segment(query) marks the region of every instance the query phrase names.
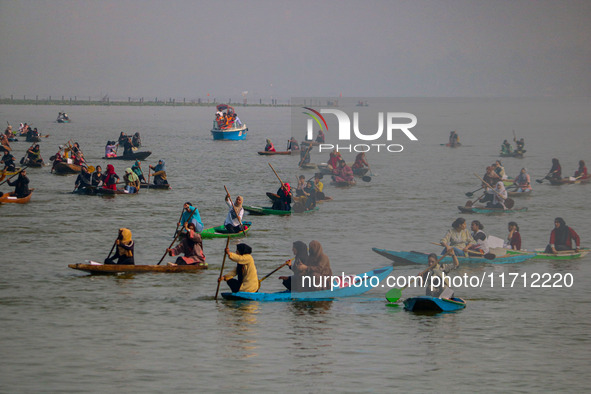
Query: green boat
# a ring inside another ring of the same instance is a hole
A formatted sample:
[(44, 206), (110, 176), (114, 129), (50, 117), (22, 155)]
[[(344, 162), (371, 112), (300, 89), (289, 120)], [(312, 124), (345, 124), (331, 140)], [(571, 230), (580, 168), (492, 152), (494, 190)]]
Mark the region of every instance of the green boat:
[(471, 206), (473, 207), (461, 206), (457, 206), (461, 213), (474, 213), (487, 214), (510, 213), (521, 212), (525, 212), (529, 209), (527, 207), (516, 209), (489, 208), (483, 206), (479, 207)]
[(247, 206), (243, 206), (244, 210), (248, 212), (249, 214), (254, 215), (276, 215), (285, 216), (290, 215), (293, 213), (305, 213), (315, 211), (319, 209), (316, 207), (310, 210), (302, 212), (296, 212), (292, 210), (291, 211), (275, 210), (270, 207)]
[[(222, 238), (236, 238), (245, 236), (242, 231), (238, 233), (228, 233), (225, 227), (222, 224), (221, 226), (213, 227), (205, 229), (201, 232), (201, 236), (203, 239)], [(243, 224), (245, 228), (245, 233), (248, 233), (253, 222), (244, 221)]]
[[(545, 253), (545, 249), (534, 249), (535, 254), (534, 259), (557, 260), (567, 260), (578, 259), (584, 257), (591, 251), (587, 248), (581, 248), (578, 253), (573, 250), (565, 251), (560, 251), (555, 254), (551, 253)], [(516, 251), (508, 250), (507, 253), (510, 254), (517, 254), (532, 253), (525, 251)]]

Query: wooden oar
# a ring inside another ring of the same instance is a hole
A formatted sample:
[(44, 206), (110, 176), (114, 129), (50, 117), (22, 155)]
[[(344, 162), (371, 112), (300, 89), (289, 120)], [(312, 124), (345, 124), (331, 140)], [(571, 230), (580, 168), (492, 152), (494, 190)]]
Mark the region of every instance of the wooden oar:
[(292, 259), (288, 260), (275, 269), (271, 272), (259, 280), (259, 290), (260, 288), (260, 283), (267, 278), (277, 271), (282, 268), (286, 265), (294, 261), (293, 257)]
[(465, 207), (469, 207), (468, 208), (472, 207), (475, 202), (479, 200), (486, 195), (486, 192), (480, 196), (476, 198), (476, 199), (472, 201), (468, 200), (465, 205)]
[(185, 210), (184, 206), (184, 204), (178, 221), (177, 222), (177, 226), (175, 230), (175, 232), (173, 236), (176, 237), (176, 236), (179, 231), (179, 225)]
[[(240, 224), (244, 236), (246, 236), (246, 232), (245, 231), (244, 226), (238, 213), (236, 213), (236, 215)], [(224, 184), (224, 187), (233, 209), (235, 210), (235, 207), (230, 195), (230, 194), (226, 186)]]
[(28, 166), (24, 166), (18, 171), (14, 174), (4, 181), (0, 183), (0, 185), (1, 185), (7, 182), (24, 170), (27, 168), (28, 168)]
[[(182, 232), (178, 231), (178, 223), (177, 225), (177, 231), (175, 231), (175, 236), (169, 247), (168, 246), (167, 250), (171, 248), (172, 248), (178, 237), (181, 233)], [(157, 264), (158, 265), (160, 265), (167, 253), (167, 251), (165, 251), (165, 253)], [(192, 212), (190, 217), (194, 214), (197, 209), (197, 207), (195, 207), (195, 208)], [(184, 212), (184, 207), (183, 209), (183, 214)], [(181, 214), (181, 218), (182, 218), (182, 212)], [(181, 219), (179, 218), (179, 223)]]
[(226, 246), (224, 250), (224, 256), (222, 264), (220, 271), (220, 275), (219, 275), (217, 287), (216, 292), (214, 299), (217, 301), (220, 286), (222, 277), (223, 277), (223, 272), (227, 255), (227, 254), (225, 250), (227, 249), (229, 245), (230, 237), (227, 238)]
[(298, 162), (298, 167), (301, 167), (306, 157), (309, 153), (310, 150), (312, 149), (313, 145), (309, 145), (305, 153), (302, 157), (299, 163)]
[(118, 240), (119, 240), (119, 234), (118, 236), (114, 243), (113, 244), (113, 245), (106, 259), (105, 260), (105, 261), (109, 259), (116, 245)]
[[(402, 295), (402, 291), (409, 287), (410, 283), (410, 279), (407, 284), (402, 288), (398, 289), (399, 288), (393, 288), (387, 292), (385, 296), (388, 301), (392, 303), (396, 302), (400, 299)], [(446, 255), (447, 257), (447, 253), (443, 255), (437, 260), (436, 264), (440, 262)]]
[(499, 198), (504, 200), (505, 205), (507, 209), (509, 209), (513, 208), (514, 204), (514, 200), (509, 197), (505, 198), (500, 195), (497, 191), (486, 182), (485, 182), (483, 178), (478, 175), (474, 173), (474, 175), (480, 179), (484, 184), (493, 190), (493, 191)]
[[(492, 253), (483, 253), (473, 250), (468, 250), (468, 254), (469, 253), (477, 254), (482, 256), (486, 259), (490, 260), (494, 260), (496, 257), (496, 255)], [(432, 244), (440, 246), (441, 246), (445, 247), (440, 243), (431, 242)]]
[(536, 179), (536, 182), (542, 184), (544, 180), (544, 179), (548, 179), (548, 178), (552, 173), (556, 172), (556, 170), (554, 171), (550, 171), (544, 178), (540, 179)]
[(465, 194), (466, 196), (471, 198), (472, 196), (473, 198), (474, 193), (479, 190), (483, 188), (485, 186), (481, 186), (481, 187), (471, 192), (466, 192)]

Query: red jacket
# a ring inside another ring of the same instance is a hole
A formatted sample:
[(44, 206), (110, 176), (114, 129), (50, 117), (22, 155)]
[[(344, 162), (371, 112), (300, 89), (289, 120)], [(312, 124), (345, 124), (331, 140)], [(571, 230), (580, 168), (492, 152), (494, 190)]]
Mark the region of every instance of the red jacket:
[[(580, 238), (579, 236), (572, 228), (568, 227), (569, 233), (569, 235), (566, 241), (566, 246), (570, 248), (572, 248), (572, 241), (570, 240), (574, 239), (576, 243), (577, 249), (580, 245)], [(550, 240), (549, 244), (554, 245), (555, 243), (555, 235), (556, 229), (553, 229), (551, 233)]]

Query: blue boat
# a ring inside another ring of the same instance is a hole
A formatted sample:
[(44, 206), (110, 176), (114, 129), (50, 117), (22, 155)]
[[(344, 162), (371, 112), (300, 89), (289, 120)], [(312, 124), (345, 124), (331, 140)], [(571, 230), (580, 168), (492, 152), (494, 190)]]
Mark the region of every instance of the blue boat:
[(416, 312), (449, 312), (465, 309), (466, 303), (463, 299), (456, 297), (450, 299), (433, 297), (431, 296), (420, 296), (416, 297), (408, 298), (403, 301), (405, 310)]
[[(372, 248), (373, 251), (393, 261), (395, 265), (413, 265), (415, 264), (426, 265), (428, 261), (428, 254), (414, 251), (393, 251), (382, 249)], [(529, 253), (527, 254), (506, 254), (501, 256), (497, 256), (491, 260), (485, 259), (484, 257), (474, 256), (464, 257), (458, 256), (458, 261), (461, 263), (480, 263), (503, 264), (519, 263), (535, 257), (536, 253)], [(453, 261), (451, 256), (446, 256), (440, 261), (444, 263), (452, 263)]]
[(223, 298), (229, 300), (268, 301), (321, 301), (344, 297), (358, 296), (370, 290), (375, 287), (393, 271), (393, 266), (372, 270), (362, 274), (351, 276), (349, 280), (345, 280), (345, 286), (327, 290), (304, 292), (294, 292), (286, 291), (271, 293), (252, 293), (246, 292), (226, 293), (222, 293)]
[(231, 106), (224, 104), (220, 104), (216, 107), (218, 111), (216, 115), (216, 119), (213, 122), (213, 126), (211, 130), (214, 140), (243, 140), (246, 138), (248, 130), (247, 126), (239, 121), (234, 110)]

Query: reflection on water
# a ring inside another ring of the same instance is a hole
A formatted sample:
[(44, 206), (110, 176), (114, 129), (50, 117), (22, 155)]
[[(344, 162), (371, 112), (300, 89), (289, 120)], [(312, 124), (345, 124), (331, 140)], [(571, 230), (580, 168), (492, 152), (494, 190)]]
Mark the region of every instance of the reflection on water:
[(238, 359), (245, 359), (258, 356), (256, 352), (258, 346), (257, 344), (260, 333), (260, 329), (257, 319), (257, 315), (260, 307), (258, 302), (246, 301), (223, 301), (220, 307), (225, 310), (218, 315), (218, 325), (223, 328), (228, 341), (224, 343), (224, 350), (232, 354)]

